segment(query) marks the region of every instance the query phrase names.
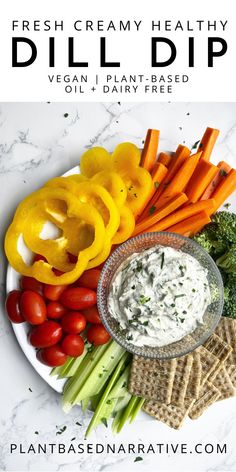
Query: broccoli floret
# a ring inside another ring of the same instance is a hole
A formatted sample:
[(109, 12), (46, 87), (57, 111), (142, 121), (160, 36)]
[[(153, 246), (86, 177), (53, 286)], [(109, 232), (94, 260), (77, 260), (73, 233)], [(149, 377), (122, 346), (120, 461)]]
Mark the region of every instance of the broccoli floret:
[(225, 287), (224, 294), (225, 296), (224, 301), (223, 316), (234, 318), (236, 318), (236, 276), (229, 276), (228, 281)]
[(230, 212), (224, 211), (220, 211), (222, 212), (218, 212), (213, 216), (212, 221), (214, 225), (215, 237), (216, 241), (217, 240), (223, 241), (226, 245), (226, 243), (232, 244), (232, 243), (236, 244), (236, 214)]
[(210, 237), (209, 239), (209, 233), (208, 235), (207, 229), (203, 231), (195, 236), (194, 239), (197, 243), (201, 245), (205, 250), (206, 251), (210, 254), (212, 250), (213, 246), (212, 245), (212, 241)]
[(230, 274), (236, 273), (236, 245), (232, 245), (230, 249), (217, 259), (216, 260), (216, 264), (223, 269), (224, 269), (225, 272)]

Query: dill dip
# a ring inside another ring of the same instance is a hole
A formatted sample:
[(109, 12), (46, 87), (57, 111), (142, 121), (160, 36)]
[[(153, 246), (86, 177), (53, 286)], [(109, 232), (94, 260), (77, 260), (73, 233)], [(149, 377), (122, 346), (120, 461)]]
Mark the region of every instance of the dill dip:
[(186, 335), (194, 331), (197, 325), (203, 323), (203, 316), (207, 307), (211, 302), (210, 290), (207, 275), (208, 271), (192, 256), (175, 248), (160, 246), (155, 246), (140, 253), (135, 253), (123, 263), (114, 276), (108, 298), (108, 309), (110, 313), (118, 322), (121, 329), (126, 331), (126, 340), (136, 346), (161, 347), (180, 340)]

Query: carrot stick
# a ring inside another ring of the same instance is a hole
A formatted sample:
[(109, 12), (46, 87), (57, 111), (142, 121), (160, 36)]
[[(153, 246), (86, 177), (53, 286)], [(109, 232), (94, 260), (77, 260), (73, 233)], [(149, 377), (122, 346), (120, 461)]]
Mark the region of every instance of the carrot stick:
[(184, 161), (182, 165), (169, 184), (162, 193), (160, 197), (159, 203), (163, 202), (180, 192), (183, 192), (188, 184), (196, 168), (198, 163), (201, 156), (201, 152), (191, 156)]
[(181, 205), (187, 201), (187, 196), (183, 193), (179, 193), (167, 202), (159, 211), (155, 211), (155, 207), (153, 207), (153, 213), (148, 217), (147, 217), (137, 224), (135, 228), (132, 236), (134, 236), (139, 233), (144, 232), (151, 226), (155, 224), (162, 219), (166, 217), (171, 213), (181, 206)]
[(144, 218), (149, 215), (149, 210), (153, 205), (154, 207), (164, 189), (166, 184), (171, 181), (172, 177), (174, 176), (181, 166), (190, 155), (190, 151), (186, 146), (180, 145), (179, 145), (176, 151), (174, 156), (172, 157), (169, 165), (168, 172), (160, 185), (153, 196), (148, 205), (145, 209), (143, 213), (140, 217), (140, 221)]
[(150, 172), (151, 172), (154, 166), (156, 160), (157, 150), (158, 149), (160, 130), (150, 129), (147, 132), (143, 150), (141, 156), (141, 163), (140, 165), (146, 169)]
[(210, 198), (214, 191), (221, 181), (225, 179), (226, 175), (230, 172), (231, 168), (230, 165), (223, 161), (222, 161), (217, 164), (218, 171), (215, 176), (206, 188), (204, 192), (201, 197), (201, 200), (205, 200)]
[(211, 222), (211, 220), (207, 212), (206, 211), (202, 211), (184, 220), (179, 223), (172, 226), (168, 228), (168, 232), (172, 232), (180, 234), (187, 237), (193, 236), (199, 232), (205, 225)]
[(207, 128), (202, 138), (198, 148), (198, 152), (202, 151), (202, 155), (200, 159), (209, 161), (210, 159), (211, 154), (216, 141), (219, 134), (219, 131), (220, 130), (208, 127)]
[(214, 209), (215, 205), (215, 201), (212, 199), (206, 200), (197, 202), (189, 205), (174, 212), (168, 216), (157, 223), (148, 228), (147, 232), (163, 231), (172, 226), (202, 211), (206, 211), (207, 213), (211, 213)]
[(155, 193), (157, 188), (158, 188), (161, 183), (166, 175), (168, 171), (167, 167), (166, 167), (161, 163), (157, 162), (154, 167), (153, 171), (151, 175), (152, 176), (153, 186), (142, 207), (139, 211), (139, 214), (141, 214)]
[(215, 202), (214, 213), (236, 189), (236, 171), (235, 169), (231, 169), (231, 170), (227, 176), (222, 180), (221, 181), (213, 193), (212, 196)]
[(168, 154), (163, 152), (160, 152), (157, 163), (161, 163), (167, 167), (169, 166), (167, 165), (169, 165), (172, 158), (171, 155)]
[(194, 202), (198, 201), (205, 190), (215, 176), (218, 172), (218, 168), (216, 166), (205, 160), (200, 160), (196, 167), (196, 168), (187, 186), (186, 191), (189, 201)]

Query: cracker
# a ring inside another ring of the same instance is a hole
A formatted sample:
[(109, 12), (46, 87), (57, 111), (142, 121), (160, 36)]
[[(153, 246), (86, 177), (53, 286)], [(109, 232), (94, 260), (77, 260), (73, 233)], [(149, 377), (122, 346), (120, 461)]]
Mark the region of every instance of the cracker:
[(236, 320), (230, 318), (222, 317), (220, 322), (216, 328), (215, 333), (232, 347), (232, 350), (226, 360), (225, 365), (233, 385), (236, 387)]
[(189, 417), (192, 419), (196, 419), (202, 415), (206, 409), (216, 401), (217, 401), (221, 394), (219, 390), (210, 382), (206, 381), (201, 389), (199, 398), (195, 401), (189, 412)]
[(184, 402), (187, 388), (189, 380), (193, 362), (193, 358), (192, 354), (183, 356), (177, 359), (177, 363), (174, 376), (174, 380), (172, 390), (171, 399), (170, 404), (181, 407), (184, 406)]
[(199, 395), (201, 384), (202, 371), (202, 367), (200, 353), (197, 349), (193, 353), (193, 362), (191, 371), (188, 384), (187, 387), (185, 398), (193, 398), (197, 399)]
[(229, 375), (225, 367), (222, 367), (221, 369), (216, 376), (213, 382), (213, 384), (220, 392), (220, 396), (218, 400), (221, 400), (226, 399), (230, 397), (235, 396), (235, 390), (232, 383)]
[(185, 402), (185, 406), (181, 407), (175, 406), (171, 404), (167, 405), (159, 402), (150, 401), (146, 401), (144, 404), (143, 409), (145, 412), (166, 424), (172, 428), (179, 429), (182, 425), (189, 412), (190, 409), (193, 404), (194, 400), (189, 400)]
[(215, 368), (210, 374), (208, 377), (208, 381), (213, 381), (215, 377), (221, 368), (222, 365), (229, 356), (232, 351), (232, 349), (230, 345), (217, 335), (218, 334), (213, 333), (204, 345), (206, 349), (214, 355), (219, 361), (219, 363)]
[(200, 359), (202, 368), (201, 381), (201, 385), (205, 383), (212, 372), (216, 370), (216, 368), (219, 364), (219, 360), (209, 351), (203, 346), (201, 346), (198, 350), (198, 351), (200, 355)]
[(142, 357), (134, 356), (133, 357), (129, 382), (129, 392), (134, 395), (141, 396), (144, 398), (150, 399), (165, 403), (170, 403), (175, 371), (177, 361), (175, 359), (160, 361), (162, 360), (147, 359)]

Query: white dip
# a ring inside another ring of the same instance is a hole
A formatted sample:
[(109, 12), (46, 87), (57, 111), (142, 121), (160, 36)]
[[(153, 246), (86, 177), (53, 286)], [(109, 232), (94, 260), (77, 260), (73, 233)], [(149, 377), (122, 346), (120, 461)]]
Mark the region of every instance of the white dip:
[(179, 250), (162, 246), (157, 246), (139, 253), (135, 253), (119, 268), (114, 277), (108, 298), (108, 307), (110, 314), (119, 322), (121, 330), (125, 328), (127, 341), (137, 346), (147, 345), (160, 347), (178, 341), (188, 334), (194, 331), (198, 324), (203, 322), (203, 316), (207, 307), (211, 301), (207, 272), (194, 257)]

